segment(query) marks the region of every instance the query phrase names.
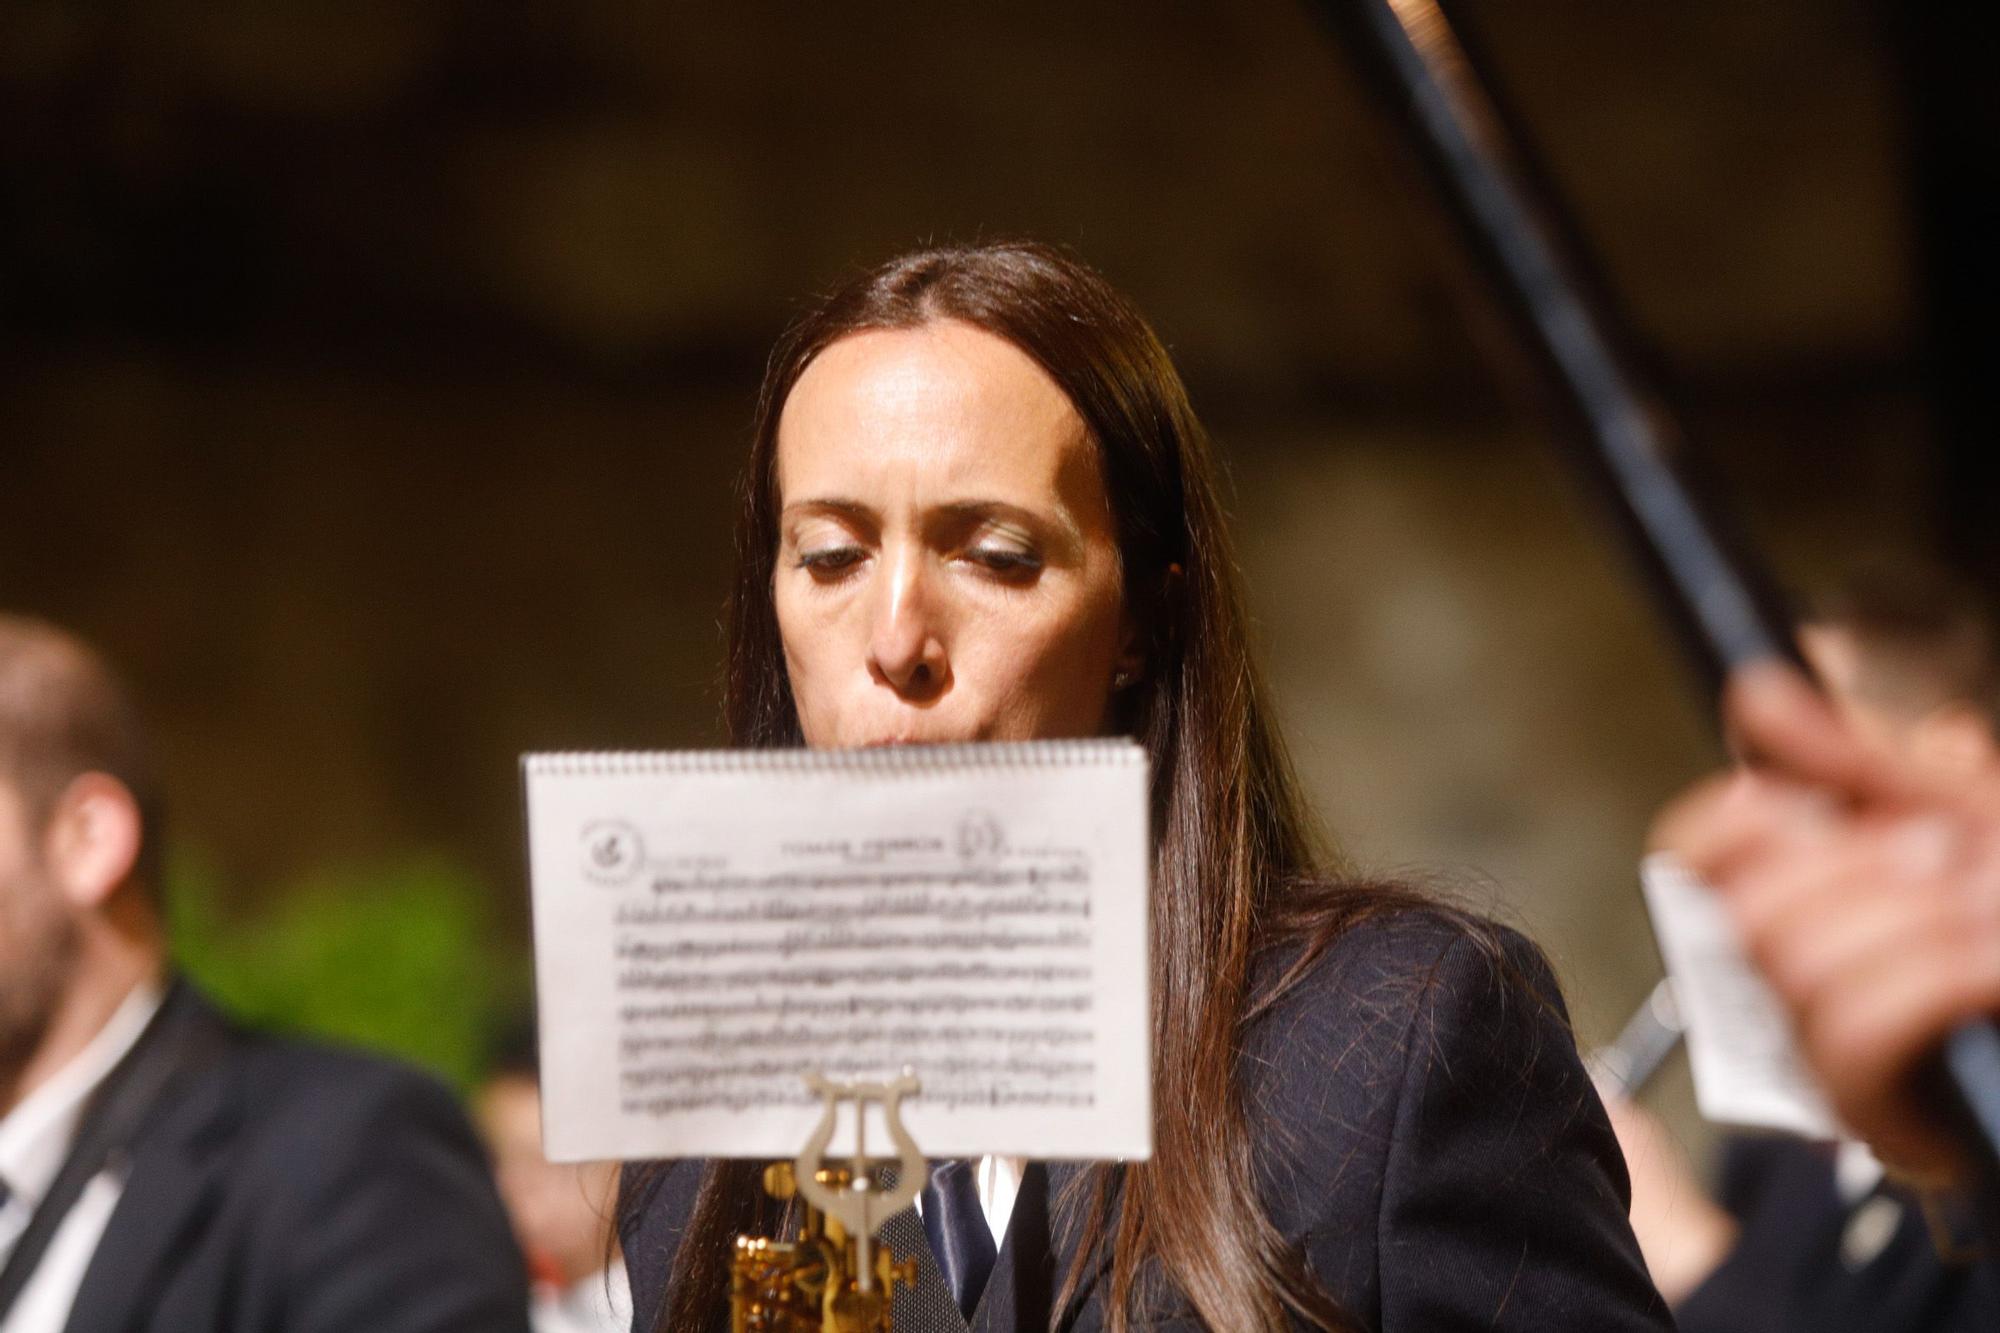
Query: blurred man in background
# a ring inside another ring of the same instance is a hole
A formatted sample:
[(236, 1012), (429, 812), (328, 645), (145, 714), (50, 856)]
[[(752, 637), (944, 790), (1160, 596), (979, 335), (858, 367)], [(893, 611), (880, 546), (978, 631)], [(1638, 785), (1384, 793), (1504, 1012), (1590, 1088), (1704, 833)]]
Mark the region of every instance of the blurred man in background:
[[(1718, 1204), (1709, 1200), (1661, 1126), (1638, 1107), (1612, 1099), (1611, 1110), (1633, 1174), (1633, 1223), (1652, 1270), (1685, 1333), (1781, 1330), (1950, 1330), (2000, 1327), (2000, 1267), (1975, 1260), (1976, 1239), (1952, 1234), (1952, 1221), (1914, 1189), (1886, 1175), (1873, 1153), (1860, 1144), (1815, 1145), (1775, 1135), (1726, 1141)], [(1834, 707), (1824, 721), (1850, 736), (1858, 753), (1876, 753), (1947, 788), (1975, 788), (1996, 769), (1993, 700), (2000, 661), (1992, 625), (1974, 595), (1939, 571), (1899, 565), (1860, 572), (1829, 597), (1801, 633), (1802, 644)], [(1821, 901), (1809, 893), (1799, 903), (1835, 941), (1833, 955), (1866, 942), (1875, 919), (1918, 908), (1889, 896), (1879, 906)], [(1991, 916), (2000, 917), (2000, 880), (1986, 888)], [(1788, 872), (1810, 890), (1810, 866)], [(1787, 925), (1796, 949), (1803, 920)]]
[(528, 1265), (532, 1289), (531, 1317), (534, 1333), (624, 1333), (632, 1322), (627, 1276), (616, 1248), (613, 1208), (617, 1163), (555, 1164), (542, 1151), (539, 1077), (532, 1023), (528, 1021), (503, 1045), (475, 1099), (476, 1119), (492, 1154), (500, 1190)]
[(0, 1333), (225, 1333), (283, 1328), (294, 1333), (427, 1333), (525, 1329), (526, 1292), (519, 1257), (476, 1139), (448, 1090), (385, 1060), (253, 1035), (235, 1028), (170, 968), (163, 925), (157, 788), (128, 696), (92, 651), (48, 624), (0, 615)]

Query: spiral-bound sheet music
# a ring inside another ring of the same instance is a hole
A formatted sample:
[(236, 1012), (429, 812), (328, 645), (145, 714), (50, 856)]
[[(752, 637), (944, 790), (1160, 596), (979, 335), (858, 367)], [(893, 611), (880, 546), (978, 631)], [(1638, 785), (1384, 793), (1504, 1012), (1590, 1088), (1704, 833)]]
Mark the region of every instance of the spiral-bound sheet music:
[(1642, 862), (1640, 879), (1685, 1026), (1697, 1101), (1704, 1117), (1719, 1124), (1778, 1130), (1811, 1138), (1836, 1139), (1844, 1135), (1797, 1044), (1784, 1008), (1749, 958), (1725, 907), (1712, 890), (1669, 853), (1653, 853)]
[(810, 1069), (837, 1079), (889, 1078), (909, 1066), (924, 1088), (903, 1119), (929, 1157), (1003, 1153), (1038, 1158), (1141, 1158), (1151, 1155), (1147, 980), (1147, 764), (1142, 749), (1124, 740), (876, 749), (527, 755), (524, 761), (547, 1151), (557, 1160), (693, 1156), (792, 1157), (819, 1117), (800, 1075)]

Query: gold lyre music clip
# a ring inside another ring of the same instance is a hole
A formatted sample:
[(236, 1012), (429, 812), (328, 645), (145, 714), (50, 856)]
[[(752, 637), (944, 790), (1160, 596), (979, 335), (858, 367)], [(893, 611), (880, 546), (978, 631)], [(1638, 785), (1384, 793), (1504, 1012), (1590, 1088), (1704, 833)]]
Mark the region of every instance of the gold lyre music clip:
[[(900, 1119), (901, 1100), (920, 1092), (919, 1080), (909, 1070), (885, 1083), (835, 1082), (814, 1071), (804, 1076), (809, 1089), (823, 1100), (822, 1117), (797, 1158), (772, 1164), (765, 1172), (765, 1190), (777, 1199), (799, 1196), (806, 1207), (797, 1237), (788, 1242), (750, 1236), (739, 1237), (732, 1266), (731, 1300), (733, 1333), (892, 1333), (891, 1302), (896, 1284), (915, 1285), (916, 1259), (898, 1260), (875, 1240), (884, 1222), (911, 1205), (921, 1191), (927, 1172), (926, 1160)], [(891, 1160), (868, 1156), (866, 1137), (869, 1104), (879, 1105), (897, 1155), (895, 1184), (884, 1184), (884, 1170)], [(852, 1103), (855, 1117), (853, 1152), (844, 1165), (829, 1161), (826, 1151), (835, 1135), (842, 1103)]]
[[(860, 1292), (873, 1290), (872, 1251), (875, 1234), (881, 1224), (913, 1203), (921, 1191), (928, 1167), (922, 1154), (900, 1120), (901, 1099), (920, 1093), (920, 1081), (908, 1070), (888, 1083), (836, 1083), (815, 1072), (805, 1076), (808, 1087), (824, 1100), (822, 1119), (793, 1165), (798, 1192), (825, 1215), (840, 1221), (856, 1242), (856, 1275)], [(877, 1193), (865, 1142), (867, 1105), (880, 1104), (889, 1135), (898, 1153), (898, 1178), (893, 1188)], [(855, 1105), (855, 1141), (849, 1176), (844, 1185), (835, 1186), (821, 1178), (824, 1153), (835, 1132), (839, 1105), (846, 1100)]]

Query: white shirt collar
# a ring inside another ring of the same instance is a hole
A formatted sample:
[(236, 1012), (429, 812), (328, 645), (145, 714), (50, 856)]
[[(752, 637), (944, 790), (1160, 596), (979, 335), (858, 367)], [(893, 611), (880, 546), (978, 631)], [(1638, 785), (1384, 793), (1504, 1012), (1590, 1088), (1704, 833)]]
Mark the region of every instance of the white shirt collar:
[(0, 1174), (14, 1197), (32, 1209), (43, 1197), (67, 1156), (89, 1097), (137, 1041), (163, 1001), (164, 987), (151, 978), (136, 985), (90, 1042), (0, 1121)]

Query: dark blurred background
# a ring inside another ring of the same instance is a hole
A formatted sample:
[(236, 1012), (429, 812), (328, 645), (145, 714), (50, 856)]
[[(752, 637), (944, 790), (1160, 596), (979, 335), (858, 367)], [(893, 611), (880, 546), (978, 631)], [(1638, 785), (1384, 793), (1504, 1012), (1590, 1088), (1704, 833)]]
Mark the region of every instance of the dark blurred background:
[[(1718, 755), (1665, 637), (1541, 443), (1533, 391), (1419, 176), (1308, 9), (1282, 0), (1160, 6), (798, 7), (473, 4), (14, 1), (0, 11), (0, 605), (54, 617), (104, 646), (139, 686), (171, 768), (184, 947), (239, 1002), (286, 1020), (386, 1038), (464, 1076), (489, 1012), (519, 1001), (526, 930), (515, 757), (528, 748), (712, 744), (732, 481), (764, 352), (803, 297), (914, 241), (1025, 234), (1071, 244), (1138, 299), (1170, 343), (1231, 468), (1247, 578), (1291, 741), (1329, 826), (1359, 861), (1438, 872), (1529, 927), (1556, 954), (1586, 1038), (1606, 1038), (1659, 972), (1632, 874), (1649, 811)], [(1990, 406), (1994, 112), (1979, 51), (1943, 5), (1810, 0), (1648, 6), (1482, 0), (1452, 10), (1490, 59), (1745, 526), (1801, 588), (1866, 552), (1940, 552), (1992, 585)], [(358, 964), (374, 999), (312, 999)]]

